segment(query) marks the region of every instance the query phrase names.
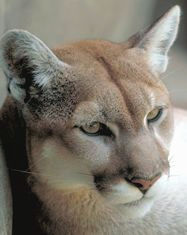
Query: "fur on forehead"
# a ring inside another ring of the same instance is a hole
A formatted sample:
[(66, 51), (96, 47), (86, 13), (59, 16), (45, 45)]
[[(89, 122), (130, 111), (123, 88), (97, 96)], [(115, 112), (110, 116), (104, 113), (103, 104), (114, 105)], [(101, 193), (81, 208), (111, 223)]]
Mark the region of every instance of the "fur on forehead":
[[(99, 79), (106, 80), (109, 82), (110, 78), (115, 77), (121, 73), (125, 72), (123, 68), (124, 64), (122, 58), (128, 60), (131, 53), (131, 59), (130, 63), (139, 65), (138, 69), (134, 71), (134, 78), (138, 80), (142, 72), (151, 71), (152, 74), (157, 75), (165, 71), (168, 63), (168, 58), (167, 54), (176, 37), (178, 29), (180, 14), (180, 8), (176, 6), (171, 9), (144, 32), (139, 32), (132, 37), (125, 43), (113, 43), (101, 40), (89, 41), (85, 41), (73, 44), (69, 46), (65, 46), (61, 49), (52, 51), (39, 39), (35, 36), (24, 30), (13, 30), (9, 31), (1, 38), (0, 45), (0, 64), (8, 80), (8, 89), (12, 97), (21, 105), (29, 104), (32, 110), (37, 109), (36, 114), (41, 108), (49, 113), (49, 104), (53, 104), (57, 102), (61, 107), (70, 107), (72, 103), (77, 103), (77, 85), (74, 84), (78, 81), (84, 86), (89, 86), (89, 82), (84, 82), (90, 77), (93, 87), (99, 86)], [(126, 70), (126, 77), (130, 74), (133, 67), (129, 66)], [(114, 63), (116, 68), (116, 73), (112, 75)], [(63, 86), (61, 92), (58, 86)], [(69, 100), (70, 98), (71, 102), (63, 102)], [(54, 111), (50, 111), (50, 116)], [(147, 76), (148, 79), (153, 76)], [(61, 80), (62, 83), (57, 82)], [(74, 69), (75, 73), (72, 72)]]

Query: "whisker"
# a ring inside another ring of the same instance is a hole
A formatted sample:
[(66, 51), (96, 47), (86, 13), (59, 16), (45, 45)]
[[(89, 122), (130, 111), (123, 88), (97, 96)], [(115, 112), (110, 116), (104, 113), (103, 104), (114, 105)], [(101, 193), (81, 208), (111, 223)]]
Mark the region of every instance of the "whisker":
[[(33, 175), (42, 176), (47, 177), (45, 176), (49, 177), (53, 177), (53, 175), (48, 174), (44, 174), (32, 171), (20, 170), (16, 169), (8, 168), (9, 170), (14, 171), (20, 173)], [(63, 178), (64, 179), (60, 178), (58, 179), (57, 177), (53, 182), (55, 183), (64, 182), (62, 183), (70, 181), (73, 179)], [(75, 173), (78, 175), (81, 174), (83, 175), (92, 176), (91, 174), (82, 173), (80, 172)], [(88, 186), (94, 187), (93, 186), (93, 184), (89, 184), (88, 182)]]
[(38, 163), (46, 159), (47, 157), (48, 156), (43, 156), (39, 158), (39, 159), (32, 163), (30, 163), (30, 167), (33, 168), (31, 167), (35, 167), (36, 163)]
[[(18, 172), (28, 174), (35, 174), (39, 175), (43, 176), (41, 175), (46, 176), (54, 176), (49, 174), (44, 174), (37, 172), (32, 171), (20, 170), (16, 169), (8, 168), (9, 170)], [(94, 176), (92, 174), (80, 172), (76, 172), (76, 174), (80, 174), (90, 176)]]
[(21, 173), (30, 174), (34, 173), (30, 171), (31, 172), (27, 171), (21, 170), (16, 169), (8, 168), (9, 170)]

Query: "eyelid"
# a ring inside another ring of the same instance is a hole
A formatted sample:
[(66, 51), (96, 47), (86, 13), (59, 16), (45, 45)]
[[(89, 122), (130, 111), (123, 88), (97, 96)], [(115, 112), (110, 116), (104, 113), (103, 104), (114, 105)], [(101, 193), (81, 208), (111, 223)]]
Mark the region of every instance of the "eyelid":
[(158, 109), (163, 109), (164, 110), (169, 108), (169, 105), (165, 104), (156, 106), (154, 107)]
[[(96, 133), (88, 133), (84, 130), (83, 126), (74, 126), (75, 128), (79, 128), (82, 132), (89, 136), (106, 136), (110, 137), (115, 136), (115, 134), (109, 126), (103, 123), (99, 122), (101, 126), (101, 129)], [(92, 123), (88, 124), (91, 125), (92, 125)], [(103, 132), (103, 130), (105, 131), (107, 132)]]
[[(82, 126), (88, 125), (88, 126), (98, 122), (102, 124), (104, 124), (106, 121), (100, 118), (96, 119), (97, 118), (93, 118), (91, 119), (90, 117), (90, 119), (86, 117), (87, 118), (85, 118), (81, 120), (77, 120), (73, 121), (73, 124), (75, 124), (71, 126), (80, 128)], [(85, 119), (89, 119), (88, 120), (86, 123)]]
[(146, 122), (151, 125), (152, 124), (157, 123), (157, 124), (161, 122), (164, 118), (166, 115), (168, 108), (169, 110), (169, 105), (165, 104), (164, 105), (160, 105), (155, 107), (155, 109), (157, 109), (161, 110), (161, 114), (159, 115), (158, 119), (156, 118), (152, 120), (147, 120), (147, 119), (146, 117)]
[(149, 119), (147, 118), (148, 123), (153, 123), (159, 120), (161, 117), (163, 113), (163, 108), (158, 108), (158, 112), (155, 117), (154, 117), (151, 119)]

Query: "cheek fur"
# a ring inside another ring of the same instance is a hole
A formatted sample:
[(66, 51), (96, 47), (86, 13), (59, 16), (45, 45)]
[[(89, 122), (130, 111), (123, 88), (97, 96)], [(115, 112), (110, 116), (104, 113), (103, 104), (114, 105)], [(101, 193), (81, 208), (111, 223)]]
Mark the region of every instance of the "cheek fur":
[(105, 144), (102, 138), (103, 137), (91, 137), (86, 135), (82, 133), (78, 130), (77, 130), (67, 137), (65, 135), (65, 142), (68, 142), (68, 147), (72, 152), (74, 156), (86, 162), (90, 167), (93, 171), (101, 167), (105, 167), (110, 161), (110, 157), (112, 152), (111, 145), (109, 144)]
[(31, 171), (37, 172), (38, 178), (41, 182), (46, 183), (51, 187), (57, 189), (62, 189), (82, 187), (94, 188), (93, 177), (90, 172), (89, 166), (84, 162), (80, 159), (73, 156), (57, 139), (52, 138), (47, 140), (45, 140), (42, 144), (38, 139), (32, 140), (32, 167), (35, 168)]

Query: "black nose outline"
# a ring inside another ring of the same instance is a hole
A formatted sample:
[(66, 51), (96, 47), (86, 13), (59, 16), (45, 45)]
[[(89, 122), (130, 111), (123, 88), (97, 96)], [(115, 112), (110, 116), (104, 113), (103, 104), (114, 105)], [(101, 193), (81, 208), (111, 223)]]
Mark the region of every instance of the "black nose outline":
[(161, 177), (161, 173), (156, 174), (154, 177), (149, 178), (139, 177), (132, 177), (130, 180), (129, 178), (125, 178), (127, 181), (137, 187), (141, 192), (145, 194), (156, 181)]

